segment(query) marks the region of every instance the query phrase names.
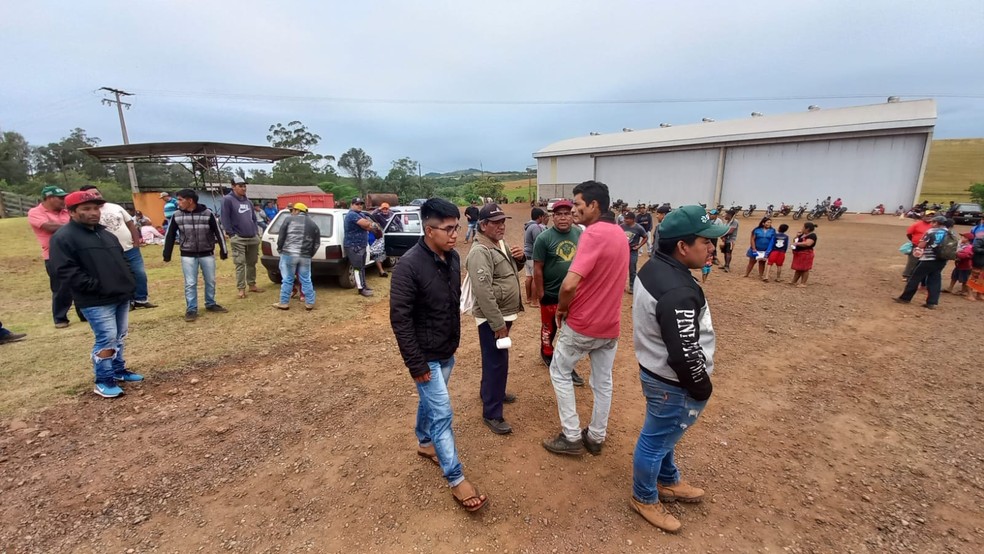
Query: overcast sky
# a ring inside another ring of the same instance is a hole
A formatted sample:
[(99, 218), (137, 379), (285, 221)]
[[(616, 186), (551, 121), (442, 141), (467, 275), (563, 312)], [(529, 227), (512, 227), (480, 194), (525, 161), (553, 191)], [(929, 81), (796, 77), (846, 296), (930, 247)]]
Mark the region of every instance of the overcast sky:
[[(264, 144), (269, 125), (298, 119), (323, 138), (319, 153), (337, 155), (352, 146), (366, 149), (383, 175), (393, 160), (406, 155), (420, 161), (425, 173), (483, 166), (487, 170), (521, 169), (533, 163), (531, 153), (557, 140), (598, 132), (696, 122), (705, 116), (719, 120), (747, 117), (749, 112), (780, 113), (803, 110), (811, 103), (829, 107), (881, 103), (890, 93), (908, 98), (939, 94), (936, 138), (984, 137), (984, 4), (981, 0), (662, 1), (345, 1), (58, 1), (6, 1), (0, 12), (0, 129), (19, 131), (34, 145), (55, 141), (80, 126), (107, 145), (122, 142), (115, 110), (100, 104), (102, 85), (135, 92), (126, 116), (131, 142), (203, 140)], [(685, 102), (630, 103), (646, 100), (689, 100)], [(849, 95), (874, 95), (869, 98), (829, 98)]]

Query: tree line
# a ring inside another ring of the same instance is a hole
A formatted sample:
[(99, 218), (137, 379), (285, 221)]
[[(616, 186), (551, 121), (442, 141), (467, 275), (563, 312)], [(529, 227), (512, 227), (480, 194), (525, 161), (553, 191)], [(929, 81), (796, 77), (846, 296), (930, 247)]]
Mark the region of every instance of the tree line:
[[(504, 188), (498, 177), (485, 175), (423, 175), (418, 161), (405, 157), (393, 161), (384, 177), (373, 170), (373, 158), (361, 148), (353, 147), (337, 156), (319, 152), (321, 137), (297, 120), (285, 124), (277, 123), (269, 127), (266, 139), (271, 146), (305, 150), (307, 154), (277, 162), (271, 169), (221, 168), (218, 177), (227, 182), (237, 174), (256, 184), (287, 185), (314, 185), (342, 200), (372, 192), (396, 193), (403, 203), (418, 198), (440, 196), (462, 204), (483, 197), (500, 198)], [(54, 184), (70, 191), (89, 183), (97, 185), (107, 200), (124, 203), (131, 199), (128, 173), (125, 164), (103, 164), (79, 149), (99, 145), (101, 139), (89, 135), (84, 129), (75, 128), (59, 141), (43, 145), (30, 145), (22, 134), (12, 130), (0, 133), (0, 189), (29, 196), (38, 196), (42, 187)], [(189, 169), (179, 164), (142, 163), (134, 165), (141, 190), (175, 190), (192, 186), (195, 180)]]

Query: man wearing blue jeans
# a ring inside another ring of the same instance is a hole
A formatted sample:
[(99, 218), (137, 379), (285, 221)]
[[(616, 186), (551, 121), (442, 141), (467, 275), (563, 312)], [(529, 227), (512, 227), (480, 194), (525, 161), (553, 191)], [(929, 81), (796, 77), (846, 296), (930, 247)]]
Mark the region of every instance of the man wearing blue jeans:
[(179, 209), (174, 214), (168, 227), (163, 250), (163, 262), (170, 262), (175, 241), (179, 241), (186, 305), (185, 322), (194, 322), (198, 316), (197, 286), (199, 267), (201, 270), (205, 287), (205, 300), (206, 312), (223, 313), (229, 311), (215, 302), (215, 286), (216, 264), (214, 254), (215, 244), (219, 245), (221, 259), (225, 260), (228, 256), (226, 244), (215, 215), (203, 205), (198, 204), (198, 194), (192, 189), (183, 189), (177, 193)]
[(436, 198), (426, 201), (421, 207), (421, 219), (425, 225), (423, 238), (403, 255), (393, 274), (390, 304), (390, 321), (402, 356), (416, 385), (419, 399), (415, 431), (418, 443), (417, 454), (435, 463), (440, 467), (455, 500), (466, 511), (473, 512), (482, 508), (488, 499), (476, 487), (465, 479), (456, 447), (452, 424), (453, 413), (448, 390), (448, 384), (454, 364), (454, 354), (460, 342), (460, 323), (461, 269), (460, 258), (454, 249), (459, 229), (459, 212), (457, 207), (446, 200)]
[(278, 236), (279, 268), (282, 280), (279, 302), (273, 306), (284, 311), (290, 308), (289, 303), (293, 289), (295, 272), (300, 283), (306, 310), (313, 310), (315, 301), (315, 293), (311, 279), (311, 260), (320, 247), (321, 232), (317, 224), (309, 218), (307, 205), (297, 202), (290, 207), (290, 215), (281, 226)]
[(700, 502), (705, 492), (683, 481), (674, 460), (675, 446), (687, 429), (695, 424), (712, 392), (711, 378), (716, 340), (710, 313), (702, 289), (689, 271), (702, 267), (713, 248), (713, 240), (727, 232), (728, 227), (713, 224), (702, 206), (685, 206), (668, 214), (660, 225), (660, 237), (653, 256), (639, 272), (633, 302), (634, 341), (643, 392), (647, 401), (646, 416), (634, 453), (631, 507), (653, 525), (668, 532), (678, 532), (682, 523), (659, 502)]
[(142, 381), (143, 377), (127, 369), (124, 356), (124, 340), (127, 334), (130, 300), (135, 288), (134, 278), (125, 259), (118, 239), (100, 224), (100, 208), (105, 202), (95, 190), (71, 192), (64, 200), (71, 217), (70, 222), (58, 229), (52, 237), (50, 245), (50, 259), (59, 280), (70, 287), (74, 301), (88, 322), (96, 338), (91, 354), (95, 376), (94, 392), (101, 397), (112, 398), (122, 395), (123, 389), (116, 383)]

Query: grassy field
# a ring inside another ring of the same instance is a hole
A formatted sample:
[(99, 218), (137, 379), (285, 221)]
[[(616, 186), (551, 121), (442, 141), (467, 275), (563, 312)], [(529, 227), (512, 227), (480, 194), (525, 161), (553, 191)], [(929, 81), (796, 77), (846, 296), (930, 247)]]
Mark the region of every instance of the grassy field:
[(935, 140), (932, 144), (925, 174), (922, 198), (934, 202), (946, 203), (951, 200), (958, 201), (969, 199), (968, 187), (975, 183), (984, 182), (984, 139), (953, 139), (949, 140)]
[(514, 202), (518, 198), (523, 198), (527, 204), (530, 200), (530, 182), (532, 182), (532, 192), (535, 197), (536, 191), (537, 181), (535, 177), (531, 179), (521, 179), (504, 182), (504, 195), (509, 198), (510, 202)]
[[(278, 350), (289, 352), (291, 345), (342, 318), (357, 319), (364, 304), (388, 297), (388, 280), (370, 276), (368, 280), (377, 293), (373, 299), (362, 299), (355, 292), (341, 289), (333, 282), (315, 282), (318, 295), (316, 309), (308, 314), (298, 305), (284, 313), (271, 307), (278, 297), (279, 287), (271, 283), (262, 268), (258, 266), (258, 285), (266, 291), (237, 300), (232, 260), (218, 261), (217, 280), (217, 302), (230, 310), (229, 314), (209, 314), (202, 309), (197, 323), (184, 323), (183, 316), (185, 308), (180, 260), (176, 254), (169, 264), (162, 262), (161, 246), (148, 246), (143, 248), (150, 285), (150, 298), (159, 308), (132, 312), (125, 356), (131, 368), (152, 378), (155, 372), (209, 365), (231, 354), (254, 353), (265, 355)], [(0, 417), (36, 410), (66, 397), (90, 390), (93, 376), (90, 358), (92, 334), (87, 324), (79, 323), (73, 309), (69, 315), (72, 325), (65, 329), (54, 329), (50, 309), (51, 296), (39, 246), (25, 218), (0, 219), (0, 236), (4, 237), (4, 248), (0, 253), (0, 321), (12, 331), (29, 333), (25, 341), (0, 346), (0, 383)], [(199, 305), (203, 306), (203, 286), (199, 285)]]

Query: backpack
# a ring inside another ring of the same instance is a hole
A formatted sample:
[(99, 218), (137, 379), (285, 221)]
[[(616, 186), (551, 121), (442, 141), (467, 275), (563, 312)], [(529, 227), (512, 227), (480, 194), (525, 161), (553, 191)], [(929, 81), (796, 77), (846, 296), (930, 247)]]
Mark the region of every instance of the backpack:
[(937, 258), (943, 260), (956, 260), (959, 242), (954, 232), (947, 230), (943, 237), (934, 248), (934, 252)]

